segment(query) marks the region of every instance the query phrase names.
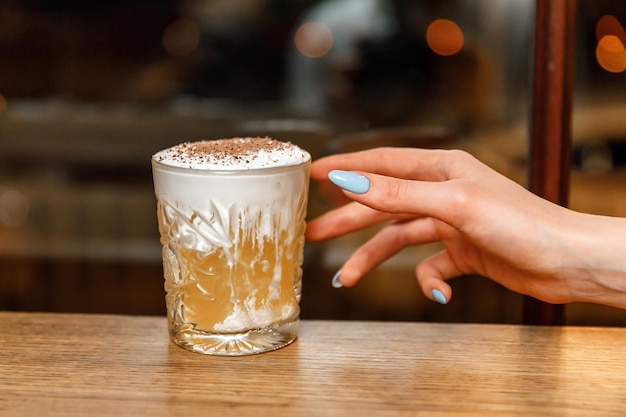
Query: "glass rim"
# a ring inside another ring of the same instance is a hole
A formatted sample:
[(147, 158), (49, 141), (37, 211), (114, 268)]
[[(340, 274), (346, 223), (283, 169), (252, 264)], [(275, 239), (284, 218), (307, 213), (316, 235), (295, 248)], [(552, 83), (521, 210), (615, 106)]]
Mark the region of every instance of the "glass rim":
[(234, 169), (195, 168), (191, 167), (184, 167), (172, 165), (156, 160), (154, 154), (151, 158), (153, 168), (163, 169), (161, 170), (176, 172), (184, 174), (195, 175), (244, 175), (249, 174), (251, 175), (265, 173), (282, 172), (296, 169), (310, 164), (313, 158), (309, 155), (305, 161), (294, 164), (254, 168)]

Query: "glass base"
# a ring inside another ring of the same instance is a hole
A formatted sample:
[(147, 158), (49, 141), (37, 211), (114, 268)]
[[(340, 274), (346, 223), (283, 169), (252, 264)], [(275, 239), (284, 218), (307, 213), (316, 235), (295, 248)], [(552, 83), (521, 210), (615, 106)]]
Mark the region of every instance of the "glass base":
[(292, 343), (297, 337), (299, 325), (299, 318), (295, 320), (261, 329), (255, 329), (240, 333), (211, 333), (196, 329), (193, 325), (185, 325), (170, 329), (170, 337), (175, 344), (193, 352), (211, 355), (224, 356), (237, 356), (252, 355), (279, 349)]

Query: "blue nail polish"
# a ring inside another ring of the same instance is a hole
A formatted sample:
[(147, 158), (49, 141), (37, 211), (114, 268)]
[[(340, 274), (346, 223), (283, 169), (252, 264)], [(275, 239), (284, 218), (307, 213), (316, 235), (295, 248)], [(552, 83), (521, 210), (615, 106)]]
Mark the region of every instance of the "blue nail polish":
[(339, 270), (333, 277), (331, 283), (334, 288), (340, 288), (344, 286), (339, 282), (339, 278), (341, 273), (341, 270)]
[(328, 173), (328, 177), (333, 183), (347, 191), (358, 194), (364, 194), (370, 189), (370, 181), (365, 176), (346, 171), (334, 170)]
[(431, 292), (432, 297), (439, 303), (444, 305), (447, 304), (447, 300), (446, 298), (441, 291), (437, 290), (438, 289), (433, 289)]

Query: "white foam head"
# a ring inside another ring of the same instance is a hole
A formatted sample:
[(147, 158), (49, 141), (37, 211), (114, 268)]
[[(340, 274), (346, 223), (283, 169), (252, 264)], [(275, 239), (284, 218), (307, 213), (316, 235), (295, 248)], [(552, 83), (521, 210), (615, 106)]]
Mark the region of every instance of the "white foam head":
[(194, 142), (185, 142), (163, 150), (153, 155), (153, 160), (161, 164), (183, 168), (210, 170), (245, 170), (297, 165), (311, 160), (310, 154), (291, 142), (282, 142), (266, 137), (264, 138), (237, 138), (213, 140), (206, 140)]

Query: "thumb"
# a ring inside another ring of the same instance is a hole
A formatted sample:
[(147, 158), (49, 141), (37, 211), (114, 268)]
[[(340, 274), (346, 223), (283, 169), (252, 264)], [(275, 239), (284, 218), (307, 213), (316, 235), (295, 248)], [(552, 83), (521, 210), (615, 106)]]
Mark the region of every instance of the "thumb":
[(446, 283), (446, 280), (463, 274), (456, 266), (445, 249), (423, 260), (416, 268), (416, 273), (418, 282), (423, 292), (428, 298), (441, 304), (446, 304), (451, 300), (452, 292), (450, 285)]

